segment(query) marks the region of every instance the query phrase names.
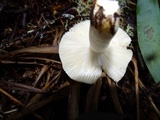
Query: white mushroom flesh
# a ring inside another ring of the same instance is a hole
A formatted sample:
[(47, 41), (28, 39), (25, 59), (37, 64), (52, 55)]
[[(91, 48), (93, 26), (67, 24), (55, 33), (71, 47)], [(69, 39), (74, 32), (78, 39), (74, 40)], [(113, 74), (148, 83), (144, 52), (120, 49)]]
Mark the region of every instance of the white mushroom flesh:
[[(91, 22), (90, 20), (86, 20), (75, 25), (67, 32), (63, 35), (61, 41), (59, 45), (59, 53), (63, 68), (70, 78), (76, 81), (91, 84), (95, 83), (102, 73), (102, 70), (111, 78), (116, 82), (117, 82), (122, 79), (126, 71), (128, 65), (132, 57), (132, 51), (129, 49), (127, 49), (131, 41), (130, 37), (120, 28), (117, 25), (119, 21), (118, 20), (114, 15), (117, 14), (119, 7), (117, 7), (118, 3), (117, 1), (106, 0), (97, 0), (97, 1), (91, 15)], [(96, 19), (101, 14), (105, 15), (104, 16), (100, 18)], [(112, 2), (115, 9), (114, 10), (111, 6)], [(99, 9), (102, 9), (103, 12), (100, 12)], [(107, 3), (106, 5), (104, 1), (108, 2)], [(109, 19), (109, 22), (105, 21)], [(102, 27), (101, 25), (102, 22)]]

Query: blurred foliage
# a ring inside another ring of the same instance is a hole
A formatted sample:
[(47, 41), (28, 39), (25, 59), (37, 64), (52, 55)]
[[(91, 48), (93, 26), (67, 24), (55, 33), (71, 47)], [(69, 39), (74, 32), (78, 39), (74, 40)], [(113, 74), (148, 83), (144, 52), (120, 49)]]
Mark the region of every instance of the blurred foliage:
[(137, 22), (138, 42), (140, 47), (141, 53), (146, 64), (155, 82), (159, 82), (160, 80), (160, 68), (159, 70), (160, 64), (160, 33), (159, 29), (160, 25), (160, 12), (158, 2), (158, 0), (149, 0), (141, 1), (143, 0), (138, 0), (137, 7)]

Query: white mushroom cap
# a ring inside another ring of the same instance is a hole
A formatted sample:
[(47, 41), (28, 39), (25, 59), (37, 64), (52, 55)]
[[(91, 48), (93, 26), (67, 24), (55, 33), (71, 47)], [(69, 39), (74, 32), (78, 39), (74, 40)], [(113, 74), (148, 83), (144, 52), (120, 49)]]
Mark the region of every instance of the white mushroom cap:
[(132, 52), (130, 49), (127, 49), (131, 41), (131, 40), (127, 33), (125, 32), (120, 28), (119, 27), (117, 32), (111, 41), (109, 45), (105, 51), (100, 55), (100, 57), (102, 61), (102, 68), (106, 74), (116, 82), (119, 82), (117, 81), (121, 80), (125, 73), (128, 65), (132, 58), (133, 53)]
[(102, 70), (103, 69), (106, 74), (110, 77), (116, 82), (118, 82), (124, 75), (126, 71), (128, 64), (130, 61), (132, 57), (132, 51), (129, 49), (127, 49), (131, 41), (130, 37), (120, 28), (118, 28), (118, 32), (117, 32), (104, 52), (100, 53), (96, 53), (91, 50), (89, 40), (89, 36), (90, 20), (86, 20), (73, 26), (69, 31), (64, 34), (59, 45), (59, 53), (63, 68), (70, 78), (76, 81), (77, 81), (90, 84), (95, 83), (100, 76), (101, 76)]
[(85, 83), (89, 83), (91, 84), (96, 82), (96, 81), (100, 76), (102, 72), (100, 61), (98, 56), (99, 55), (91, 51), (90, 47), (89, 38), (89, 32), (90, 22), (91, 21), (87, 20), (77, 24), (70, 29), (69, 32), (65, 33), (63, 36), (59, 45), (59, 53), (62, 64), (64, 70), (68, 75), (73, 80)]
[[(95, 83), (102, 73), (102, 70), (111, 78), (116, 82), (122, 79), (126, 71), (128, 64), (132, 57), (132, 51), (129, 49), (127, 49), (131, 41), (130, 37), (120, 28), (118, 26), (119, 22), (118, 15), (118, 11), (119, 7), (117, 1), (107, 0), (97, 0), (91, 13), (91, 20), (87, 20), (82, 22), (75, 25), (67, 32), (63, 35), (61, 41), (59, 45), (59, 52), (60, 58), (62, 62), (62, 66), (64, 70), (72, 80), (90, 84)], [(110, 7), (113, 6), (113, 8)]]

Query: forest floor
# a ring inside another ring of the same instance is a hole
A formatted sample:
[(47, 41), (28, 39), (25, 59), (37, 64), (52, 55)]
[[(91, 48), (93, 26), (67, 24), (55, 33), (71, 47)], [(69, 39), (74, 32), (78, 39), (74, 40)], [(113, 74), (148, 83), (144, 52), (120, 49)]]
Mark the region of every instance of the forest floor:
[(71, 80), (62, 69), (62, 65), (59, 57), (58, 50), (59, 43), (63, 34), (71, 28), (75, 24), (84, 20), (89, 19), (89, 15), (92, 4), (89, 0), (29, 0), (3, 0), (0, 3), (0, 119), (9, 120), (26, 120), (30, 119), (39, 120), (72, 120), (84, 113), (93, 111), (107, 113), (119, 113), (127, 115), (133, 120), (159, 120), (160, 116), (159, 112), (160, 106), (160, 91), (151, 76), (141, 56), (138, 46), (136, 28), (136, 4), (135, 0), (120, 0), (121, 12), (121, 27), (128, 33), (132, 40), (131, 47), (133, 51), (133, 58), (129, 65), (126, 73), (122, 80), (116, 84), (110, 79), (107, 77), (98, 80), (96, 84), (90, 85), (82, 83), (78, 83)]

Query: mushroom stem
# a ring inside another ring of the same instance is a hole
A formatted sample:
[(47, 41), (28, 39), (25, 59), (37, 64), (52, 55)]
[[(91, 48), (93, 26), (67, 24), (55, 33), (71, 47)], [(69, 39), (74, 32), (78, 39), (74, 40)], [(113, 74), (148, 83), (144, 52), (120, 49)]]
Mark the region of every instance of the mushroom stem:
[[(100, 53), (105, 51), (105, 50), (116, 33), (118, 29), (119, 23), (119, 8), (118, 1), (106, 0), (97, 0), (92, 10), (90, 15), (91, 21), (89, 33), (90, 47), (94, 52)], [(112, 12), (109, 12), (110, 11)]]
[(92, 50), (97, 53), (99, 53), (104, 52), (107, 47), (109, 44), (113, 36), (114, 35), (109, 35), (106, 33), (101, 33), (96, 29), (94, 27), (90, 26), (89, 38), (90, 42), (90, 46), (91, 50)]

